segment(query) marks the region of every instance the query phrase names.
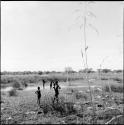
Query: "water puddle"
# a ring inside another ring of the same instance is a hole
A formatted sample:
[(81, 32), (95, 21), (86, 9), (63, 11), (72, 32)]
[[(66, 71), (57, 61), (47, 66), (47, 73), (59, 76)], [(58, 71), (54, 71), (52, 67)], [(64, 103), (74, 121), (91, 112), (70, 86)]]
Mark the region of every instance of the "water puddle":
[(0, 90), (2, 91), (6, 91), (4, 92), (9, 91), (13, 88), (13, 87), (7, 87), (3, 89)]
[[(87, 88), (89, 86), (69, 86), (61, 85), (61, 88), (85, 88), (83, 87)], [(23, 89), (23, 91), (27, 91), (36, 90), (38, 86), (29, 86), (27, 88)], [(1, 89), (1, 91), (5, 91), (5, 92), (9, 91), (14, 87), (6, 87), (8, 88)], [(45, 89), (50, 90), (50, 86), (45, 86)], [(102, 86), (98, 86), (92, 85), (91, 88), (97, 87), (101, 87)], [(43, 86), (39, 86), (42, 90), (43, 88)]]

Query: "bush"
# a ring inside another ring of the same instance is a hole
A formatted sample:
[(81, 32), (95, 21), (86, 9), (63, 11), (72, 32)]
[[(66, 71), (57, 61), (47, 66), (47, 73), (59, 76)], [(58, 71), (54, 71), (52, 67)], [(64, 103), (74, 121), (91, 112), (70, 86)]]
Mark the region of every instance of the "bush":
[(123, 80), (119, 78), (113, 78), (113, 80), (118, 82), (119, 83), (123, 83)]
[(17, 96), (17, 92), (16, 89), (10, 89), (12, 90), (8, 91), (10, 97), (11, 96)]
[(102, 69), (102, 72), (105, 73), (111, 72), (111, 69)]
[(101, 78), (101, 80), (108, 80), (108, 78)]
[(75, 104), (71, 102), (58, 102), (57, 104), (53, 104), (53, 107), (54, 111), (59, 112), (62, 114), (60, 115), (65, 115), (66, 114), (67, 115), (71, 114), (76, 113), (76, 110), (75, 110), (73, 105)]
[(81, 99), (82, 98), (86, 100), (87, 100), (88, 97), (87, 96), (85, 93), (77, 92), (75, 93), (76, 99)]
[(44, 103), (42, 107), (44, 114), (48, 113), (51, 109), (49, 104), (45, 103)]
[(45, 101), (44, 99), (41, 103), (41, 106), (43, 110), (43, 111), (45, 114), (52, 111), (58, 113), (62, 114), (60, 115), (66, 115), (64, 114), (68, 115), (66, 114), (71, 114), (76, 112), (73, 106), (74, 104), (71, 102), (65, 102), (65, 99), (63, 96), (59, 97), (59, 100), (57, 104), (56, 100), (53, 104), (53, 98), (50, 99), (49, 97), (49, 100)]
[(111, 88), (113, 92), (118, 92), (123, 93), (124, 88), (122, 87), (124, 86), (117, 86), (111, 85)]
[(14, 81), (13, 86), (13, 88), (17, 88), (16, 89), (21, 87), (20, 83), (18, 81)]
[(29, 86), (28, 85), (25, 81), (22, 81), (22, 84), (25, 88)]
[[(110, 85), (111, 90), (114, 92), (124, 93), (123, 92), (124, 88), (122, 87), (124, 86), (114, 85)], [(107, 84), (104, 88), (105, 91), (108, 92), (109, 92), (109, 86)]]

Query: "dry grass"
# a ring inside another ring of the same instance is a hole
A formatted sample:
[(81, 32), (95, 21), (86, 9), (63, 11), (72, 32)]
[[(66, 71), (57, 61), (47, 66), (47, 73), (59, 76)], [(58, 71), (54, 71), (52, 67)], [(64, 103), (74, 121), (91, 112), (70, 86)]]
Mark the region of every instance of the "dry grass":
[[(68, 88), (64, 88), (60, 90), (59, 102), (58, 105), (55, 101), (55, 103), (52, 102), (54, 94), (54, 91), (45, 89), (46, 90), (42, 90), (41, 107), (39, 110), (37, 103), (36, 95), (34, 94), (35, 90), (30, 91), (26, 91), (24, 90), (20, 91), (16, 90), (17, 94), (17, 96), (8, 96), (4, 91), (4, 94), (1, 94), (2, 98), (4, 101), (1, 106), (2, 110), (1, 111), (1, 123), (4, 124), (8, 123), (11, 124), (20, 124), (18, 123), (25, 124), (40, 124), (65, 124), (63, 123), (70, 124), (92, 124), (93, 122), (93, 114), (97, 124), (103, 124), (109, 121), (115, 116), (122, 114), (124, 105), (123, 100), (123, 95), (122, 90), (120, 93), (120, 89), (119, 87), (116, 91), (112, 85), (114, 86), (118, 84), (116, 82), (116, 84), (111, 81), (110, 80), (110, 84), (113, 94), (113, 101), (112, 103), (109, 97), (108, 99), (109, 91), (105, 91), (104, 94), (100, 91), (94, 91), (94, 96), (95, 116), (93, 113), (92, 106), (90, 100), (90, 95), (87, 91), (86, 93), (87, 88), (76, 88), (76, 86), (77, 80), (75, 83), (71, 82), (72, 86), (75, 85), (74, 89)], [(95, 81), (90, 85), (102, 85), (98, 82), (100, 81)], [(87, 81), (81, 81), (77, 84), (80, 85), (85, 85), (88, 83), (84, 83)], [(107, 107), (113, 107), (117, 109), (118, 110), (114, 111), (116, 109), (109, 110), (108, 112)], [(107, 80), (103, 80), (102, 82), (103, 86), (106, 81)], [(99, 117), (101, 116), (107, 116), (105, 117)], [(123, 121), (117, 121), (119, 122), (117, 123), (121, 122)], [(103, 114), (107, 114), (108, 115), (103, 115)]]
[[(85, 91), (83, 91), (82, 95), (85, 94), (85, 96), (87, 96), (87, 100), (85, 100), (83, 96), (80, 96), (80, 98), (76, 98), (76, 101), (74, 101), (79, 103), (74, 103), (73, 96), (75, 96), (75, 94), (80, 93), (80, 95), (81, 95), (81, 92), (79, 92), (78, 90), (74, 90), (74, 91), (72, 95), (69, 95), (67, 94), (65, 96), (64, 91), (67, 91), (67, 90), (61, 90), (61, 92), (60, 92), (60, 99), (58, 104), (56, 103), (54, 104), (52, 103), (53, 96), (54, 94), (53, 91), (49, 91), (49, 90), (42, 90), (41, 108), (39, 109), (36, 103), (36, 96), (35, 96), (34, 91), (18, 91), (18, 96), (14, 97), (14, 96), (10, 97), (6, 95), (3, 95), (3, 97), (5, 101), (4, 108), (6, 109), (1, 111), (2, 111), (1, 117), (2, 117), (2, 123), (33, 123), (34, 124), (42, 123), (51, 123), (51, 124), (54, 124), (54, 123), (67, 123), (70, 124), (70, 123), (74, 123), (74, 124), (80, 123), (91, 124), (93, 122), (92, 116), (93, 116), (91, 105), (90, 102), (90, 100), (88, 96), (90, 95), (85, 93)], [(100, 116), (100, 114), (104, 113), (105, 115), (106, 109), (98, 109), (96, 108), (96, 113), (97, 113), (96, 119), (97, 118), (97, 122), (101, 121), (102, 123), (104, 123), (110, 120), (112, 117), (113, 114), (112, 113), (113, 111), (109, 111), (112, 115), (108, 115), (107, 119), (106, 117), (104, 117), (102, 119), (99, 117), (98, 116)], [(96, 103), (95, 103), (96, 106), (101, 102), (97, 97), (95, 101)], [(120, 115), (118, 113), (114, 112), (115, 115)], [(9, 120), (7, 120), (9, 117), (12, 117), (12, 119)], [(34, 114), (31, 114), (30, 112), (34, 112)], [(29, 112), (29, 114), (26, 114), (27, 112)], [(41, 120), (41, 117), (42, 117), (42, 120)], [(120, 111), (121, 112), (124, 110)], [(120, 97), (120, 95), (118, 97)], [(41, 110), (41, 112), (39, 112)], [(102, 111), (101, 113), (100, 111)], [(40, 113), (38, 114), (38, 112)], [(83, 98), (83, 100), (82, 99)]]

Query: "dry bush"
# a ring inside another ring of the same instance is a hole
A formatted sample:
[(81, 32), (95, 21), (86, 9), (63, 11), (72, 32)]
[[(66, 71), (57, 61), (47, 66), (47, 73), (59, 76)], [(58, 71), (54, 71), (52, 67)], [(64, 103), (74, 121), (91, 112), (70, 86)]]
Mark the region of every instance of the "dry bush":
[(25, 88), (29, 86), (28, 85), (25, 81), (22, 81), (22, 84)]
[[(112, 91), (114, 92), (123, 93), (124, 87), (121, 85), (110, 85)], [(109, 86), (107, 84), (104, 88), (105, 91), (108, 92), (109, 92)]]
[(12, 89), (9, 91), (8, 92), (9, 96), (17, 96), (17, 92), (16, 89), (12, 88), (14, 89)]
[(101, 78), (101, 80), (108, 80), (108, 78)]
[(43, 101), (41, 103), (41, 107), (43, 110), (44, 114), (49, 113), (47, 112), (52, 111), (52, 99), (50, 97), (48, 101), (48, 98), (47, 100), (43, 99)]
[(14, 81), (13, 85), (11, 86), (16, 89), (17, 89), (21, 87), (20, 83), (18, 82), (20, 81)]
[(123, 124), (124, 122), (124, 115), (119, 115), (117, 116), (112, 118), (111, 120), (104, 124)]
[(123, 79), (119, 78), (113, 78), (113, 80), (118, 82), (119, 83), (123, 83)]
[(53, 104), (53, 108), (56, 112), (60, 112), (61, 115), (67, 114), (65, 115), (75, 113), (75, 111), (73, 107), (73, 103), (71, 102), (65, 102), (60, 100), (58, 103), (59, 104)]
[(86, 100), (88, 99), (87, 95), (85, 94), (87, 93), (75, 92), (76, 99), (81, 99), (82, 98)]
[(112, 109), (107, 108), (104, 110), (100, 110), (96, 112), (98, 119), (105, 119), (103, 120), (107, 119), (111, 119), (114, 115), (115, 116), (123, 114), (119, 111), (121, 110), (115, 109), (114, 108)]
[(77, 124), (77, 116), (75, 115), (70, 115), (66, 117), (65, 118), (64, 120), (66, 124)]
[(65, 102), (65, 99), (62, 95), (60, 98), (59, 96), (59, 100), (57, 104), (56, 100), (53, 104), (53, 98), (49, 98), (49, 100), (45, 101), (44, 99), (41, 103), (41, 106), (43, 110), (43, 111), (45, 114), (52, 111), (53, 112), (60, 113), (62, 115), (72, 114), (76, 112), (73, 106), (74, 104), (71, 102)]

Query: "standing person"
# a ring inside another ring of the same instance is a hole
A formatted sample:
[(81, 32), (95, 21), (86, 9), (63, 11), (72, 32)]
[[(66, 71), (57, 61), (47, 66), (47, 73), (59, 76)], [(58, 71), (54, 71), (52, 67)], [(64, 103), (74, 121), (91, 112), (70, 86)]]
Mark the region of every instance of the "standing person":
[(45, 84), (46, 82), (43, 78), (42, 83), (43, 81), (43, 90), (45, 88)]
[(54, 79), (53, 81), (53, 85), (54, 87), (58, 84), (58, 80)]
[(53, 88), (54, 88), (55, 94), (53, 102), (56, 100), (58, 104), (58, 100), (59, 90), (60, 89), (62, 88), (58, 85), (58, 81), (56, 81)]
[(53, 80), (51, 80), (50, 83), (50, 90), (52, 88)]
[(38, 90), (34, 93), (37, 94), (37, 103), (40, 107), (40, 105), (41, 93), (40, 88), (38, 85)]

